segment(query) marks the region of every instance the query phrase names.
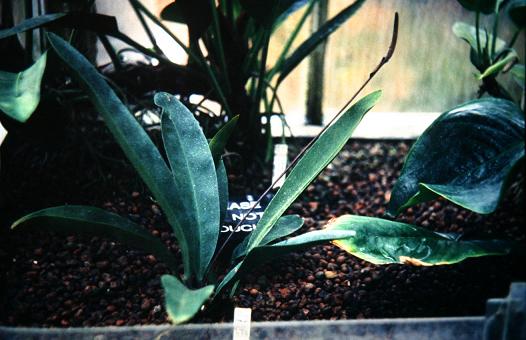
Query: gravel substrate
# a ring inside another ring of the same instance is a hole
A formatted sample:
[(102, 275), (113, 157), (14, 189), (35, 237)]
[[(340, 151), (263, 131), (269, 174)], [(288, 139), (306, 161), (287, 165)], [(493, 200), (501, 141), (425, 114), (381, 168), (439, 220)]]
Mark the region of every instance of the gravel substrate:
[[(7, 228), (12, 220), (26, 212), (58, 204), (92, 204), (123, 215), (146, 227), (177, 254), (178, 248), (159, 209), (133, 171), (123, 163), (120, 151), (111, 143), (90, 149), (79, 136), (63, 137), (69, 142), (35, 149), (30, 145), (24, 149), (2, 155), (2, 228), (0, 232), (0, 298), (0, 323), (6, 325), (55, 327), (154, 324), (167, 322), (159, 277), (169, 270), (153, 256), (129, 249), (111, 240), (90, 237), (62, 236), (39, 232), (32, 233), (8, 232)], [(253, 320), (289, 320), (482, 315), (487, 298), (505, 296), (511, 281), (526, 280), (526, 268), (523, 257), (513, 256), (471, 259), (452, 266), (416, 267), (397, 265), (375, 266), (352, 256), (329, 244), (289, 255), (259, 268), (246, 277), (232, 298), (210, 306), (196, 318), (194, 322), (219, 322), (231, 320), (233, 306), (251, 307)], [(319, 229), (330, 218), (348, 213), (381, 217), (411, 142), (401, 141), (381, 142), (351, 141), (335, 160), (290, 208), (288, 213), (298, 213), (307, 219), (301, 232)], [(462, 233), (470, 238), (504, 238), (525, 241), (524, 212), (509, 194), (499, 211), (487, 216), (474, 214), (441, 200), (410, 209), (398, 219), (439, 231)], [(231, 192), (241, 194), (250, 186), (251, 193), (262, 191), (267, 183), (259, 180), (250, 182), (234, 174)], [(233, 156), (231, 167), (236, 173), (240, 167)], [(268, 174), (255, 167), (253, 173), (262, 173), (268, 178)], [(108, 136), (103, 131), (100, 140)]]

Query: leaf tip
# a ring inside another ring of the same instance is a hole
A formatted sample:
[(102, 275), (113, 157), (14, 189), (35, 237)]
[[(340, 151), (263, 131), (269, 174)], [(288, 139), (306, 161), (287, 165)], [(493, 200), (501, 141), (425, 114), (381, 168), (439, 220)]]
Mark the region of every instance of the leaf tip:
[(163, 92), (157, 92), (154, 97), (154, 103), (161, 108), (167, 105), (167, 103), (171, 101), (172, 97), (169, 93)]

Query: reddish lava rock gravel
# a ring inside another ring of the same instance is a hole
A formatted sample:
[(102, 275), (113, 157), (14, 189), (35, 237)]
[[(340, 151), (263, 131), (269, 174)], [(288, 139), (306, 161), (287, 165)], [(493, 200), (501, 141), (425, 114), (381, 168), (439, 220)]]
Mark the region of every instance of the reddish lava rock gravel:
[[(5, 217), (0, 234), (0, 272), (3, 277), (0, 284), (0, 323), (4, 325), (54, 327), (154, 324), (167, 322), (160, 279), (169, 270), (152, 255), (125, 247), (111, 240), (77, 235), (66, 236), (40, 232), (10, 232), (6, 229), (14, 219), (29, 211), (60, 204), (91, 204), (123, 215), (146, 227), (177, 255), (178, 249), (160, 210), (115, 145), (111, 143), (104, 129), (96, 129), (102, 136), (90, 136), (90, 140), (100, 140), (99, 145), (91, 150), (76, 133), (62, 137), (69, 143), (38, 146), (25, 143), (27, 148), (2, 154), (2, 212)], [(233, 297), (207, 309), (195, 318), (193, 322), (218, 322), (231, 320), (233, 306), (251, 307), (254, 320), (289, 320), (482, 315), (487, 298), (505, 296), (511, 281), (526, 280), (526, 270), (521, 256), (492, 257), (471, 259), (452, 266), (418, 267), (398, 265), (375, 266), (350, 255), (327, 243), (300, 253), (293, 253), (256, 269), (242, 281)], [(319, 229), (330, 218), (349, 213), (379, 217), (383, 215), (390, 192), (411, 142), (401, 141), (377, 142), (352, 140), (334, 161), (290, 208), (288, 213), (297, 213), (307, 219), (301, 232)], [(439, 231), (463, 233), (468, 238), (505, 238), (525, 242), (524, 212), (509, 193), (497, 213), (485, 216), (472, 213), (440, 199), (411, 209), (397, 219)], [(263, 191), (268, 182), (250, 180), (237, 175), (239, 168), (231, 161), (231, 193), (255, 193)]]

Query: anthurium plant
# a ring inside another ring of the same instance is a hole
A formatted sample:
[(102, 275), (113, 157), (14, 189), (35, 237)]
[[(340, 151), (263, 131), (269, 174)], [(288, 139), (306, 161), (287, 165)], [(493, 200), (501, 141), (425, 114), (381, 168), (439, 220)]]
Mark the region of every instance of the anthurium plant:
[[(353, 254), (374, 263), (407, 263), (423, 265), (454, 263), (468, 257), (505, 254), (511, 249), (508, 243), (497, 241), (461, 241), (410, 225), (373, 218), (347, 215), (331, 221), (326, 228), (281, 240), (300, 228), (304, 221), (297, 215), (283, 215), (289, 206), (332, 160), (346, 143), (363, 117), (380, 98), (381, 91), (370, 93), (345, 110), (311, 142), (294, 163), (285, 182), (270, 202), (256, 228), (246, 241), (239, 245), (228, 268), (217, 268), (215, 253), (223, 249), (218, 243), (218, 235), (228, 200), (228, 186), (225, 168), (221, 158), (226, 140), (237, 122), (235, 117), (208, 143), (193, 115), (175, 96), (163, 92), (155, 94), (155, 102), (162, 110), (161, 130), (167, 162), (144, 130), (92, 65), (75, 49), (56, 35), (49, 34), (49, 41), (56, 54), (62, 59), (85, 89), (117, 142), (162, 209), (181, 250), (183, 269), (181, 273), (175, 257), (163, 243), (144, 228), (118, 215), (95, 207), (70, 205), (49, 208), (29, 214), (14, 222), (12, 228), (19, 231), (43, 230), (92, 234), (115, 239), (153, 254), (166, 263), (171, 272), (161, 277), (165, 295), (166, 310), (172, 323), (181, 323), (190, 320), (202, 307), (233, 288), (239, 279), (258, 264), (282, 256), (287, 253), (330, 241)], [(390, 56), (381, 60), (386, 63)]]
[[(463, 23), (456, 23), (453, 28), (454, 33), (470, 45), (472, 64), (481, 72), (477, 77), (483, 81), (479, 91), (479, 97), (485, 94), (490, 96), (466, 102), (441, 114), (423, 133), (412, 146), (407, 157), (399, 178), (393, 189), (389, 205), (389, 213), (394, 217), (407, 208), (420, 203), (441, 197), (472, 211), (483, 214), (488, 214), (495, 211), (511, 183), (517, 171), (524, 171), (525, 135), (525, 125), (524, 104), (524, 65), (518, 64), (518, 55), (512, 48), (519, 34), (524, 31), (526, 10), (526, 1), (509, 1), (506, 7), (501, 0), (477, 1), (458, 0), (467, 9), (476, 13), (476, 27)], [(509, 44), (497, 37), (499, 15), (505, 9), (516, 27), (516, 31)], [(522, 99), (513, 101), (510, 94), (497, 82), (496, 77), (507, 71), (511, 72), (517, 83), (522, 89)], [(480, 28), (479, 18), (481, 14), (494, 16), (494, 26), (491, 34)]]
[[(509, 71), (524, 93), (524, 64), (520, 62), (518, 52), (513, 48), (519, 36), (526, 26), (526, 0), (513, 0), (506, 2), (502, 0), (457, 0), (464, 8), (475, 13), (475, 26), (462, 22), (458, 22), (453, 25), (453, 31), (455, 35), (466, 42), (470, 47), (470, 61), (479, 73), (475, 76), (482, 82), (479, 89), (479, 97), (486, 93), (492, 96), (512, 100), (512, 94), (498, 81), (497, 77)], [(512, 37), (506, 40), (499, 37), (499, 20), (503, 12), (507, 14), (515, 26), (515, 31)], [(492, 17), (493, 21), (493, 27), (489, 29), (482, 26), (480, 19), (481, 15)]]

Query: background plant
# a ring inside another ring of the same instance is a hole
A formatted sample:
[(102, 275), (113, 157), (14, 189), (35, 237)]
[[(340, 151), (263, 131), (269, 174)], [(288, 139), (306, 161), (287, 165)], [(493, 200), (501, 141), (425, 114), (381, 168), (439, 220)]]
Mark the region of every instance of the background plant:
[[(475, 13), (475, 26), (462, 22), (456, 22), (452, 29), (455, 35), (469, 44), (470, 48), (470, 61), (479, 73), (477, 77), (481, 82), (478, 94), (479, 98), (486, 93), (494, 97), (512, 100), (512, 96), (509, 91), (504, 88), (497, 79), (499, 75), (510, 72), (522, 89), (522, 97), (524, 97), (524, 64), (520, 64), (518, 54), (513, 48), (519, 36), (524, 30), (526, 23), (526, 2), (522, 0), (505, 1), (501, 0), (482, 0), (478, 1), (466, 0), (457, 1), (465, 8)], [(499, 20), (504, 11), (507, 14), (516, 27), (513, 36), (507, 41), (499, 37)], [(493, 25), (491, 29), (482, 26), (480, 19), (481, 15), (491, 16), (493, 20)]]
[[(524, 99), (524, 65), (518, 64), (518, 55), (512, 48), (519, 35), (524, 29), (526, 10), (526, 1), (510, 1), (505, 8), (508, 14), (516, 26), (516, 32), (508, 44), (497, 37), (499, 16), (503, 9), (503, 1), (458, 1), (467, 9), (476, 13), (476, 27), (463, 23), (456, 23), (453, 28), (455, 34), (470, 44), (470, 60), (480, 73), (478, 77), (482, 82), (478, 95), (488, 94), (490, 96), (467, 102), (443, 113), (417, 140), (410, 150), (399, 178), (393, 190), (389, 204), (389, 214), (396, 215), (411, 206), (436, 198), (440, 196), (474, 212), (485, 214), (495, 211), (517, 172), (524, 162), (524, 108), (513, 102), (511, 96), (497, 81), (498, 75), (511, 70), (522, 90), (522, 103)], [(480, 27), (479, 18), (481, 14), (493, 15), (494, 22), (492, 34)]]

